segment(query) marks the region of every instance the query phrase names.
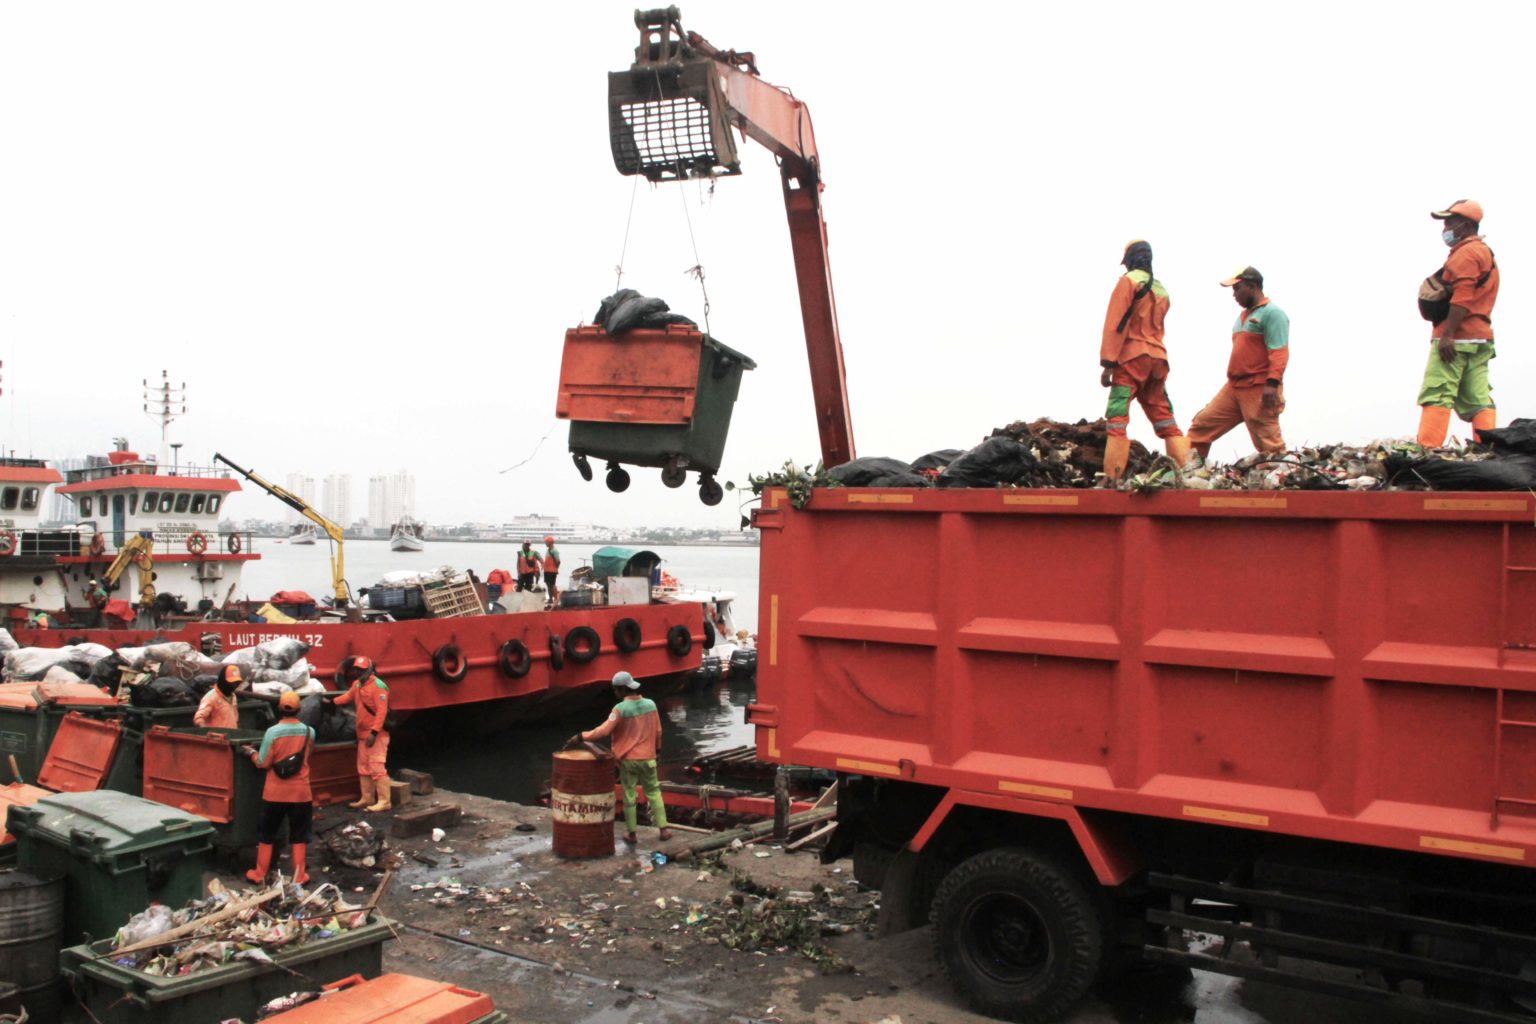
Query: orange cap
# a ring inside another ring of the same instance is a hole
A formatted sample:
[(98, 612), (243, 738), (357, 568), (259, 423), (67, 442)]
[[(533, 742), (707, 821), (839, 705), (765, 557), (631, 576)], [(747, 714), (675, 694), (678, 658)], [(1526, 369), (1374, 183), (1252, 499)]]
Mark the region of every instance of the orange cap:
[(234, 683), (238, 684), (243, 681), (243, 674), (238, 664), (226, 664), (222, 670), (222, 677), (225, 682)]
[(1431, 212), (1431, 217), (1440, 220), (1444, 220), (1454, 216), (1459, 216), (1479, 224), (1483, 218), (1483, 209), (1479, 203), (1472, 200), (1462, 199), (1454, 202), (1444, 210)]
[(1263, 275), (1255, 268), (1251, 266), (1245, 266), (1237, 270), (1229, 277), (1219, 282), (1222, 287), (1231, 287), (1243, 280), (1252, 281), (1262, 286)]
[(285, 713), (297, 713), (301, 705), (301, 699), (299, 695), (292, 691), (288, 691), (281, 694), (278, 701), (278, 705), (280, 710)]
[(553, 536), (546, 536), (544, 539), (544, 544), (551, 545), (555, 543), (555, 540)]

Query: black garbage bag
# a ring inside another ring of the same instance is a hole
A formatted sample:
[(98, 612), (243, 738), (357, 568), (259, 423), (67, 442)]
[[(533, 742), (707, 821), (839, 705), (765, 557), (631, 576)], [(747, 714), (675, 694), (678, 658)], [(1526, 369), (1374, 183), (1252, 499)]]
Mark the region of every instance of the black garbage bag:
[(130, 700), (134, 706), (153, 708), (168, 708), (190, 706), (197, 703), (187, 683), (173, 677), (162, 677), (149, 682), (139, 684), (133, 687)]
[(317, 737), (317, 742), (320, 742), (319, 735), (326, 713), (326, 706), (320, 695), (312, 694), (302, 698), (298, 714), (298, 718), (301, 723), (316, 731)]
[(911, 470), (915, 472), (927, 470), (942, 470), (962, 455), (963, 451), (959, 449), (945, 449), (934, 451), (924, 455), (911, 463)]
[(1536, 489), (1536, 455), (1511, 455), (1476, 461), (1390, 456), (1384, 461), (1389, 486), (1411, 488), (1417, 483), (1434, 490), (1495, 491)]
[(325, 703), (322, 717), (316, 727), (316, 741), (322, 743), (345, 742), (356, 738), (356, 717), (354, 712), (348, 709)]
[(1525, 418), (1517, 418), (1505, 427), (1479, 431), (1482, 440), (1494, 447), (1496, 451), (1528, 455), (1536, 455), (1536, 420)]
[(937, 479), (936, 485), (942, 488), (965, 487), (990, 487), (1015, 484), (1032, 476), (1037, 469), (1037, 461), (1027, 446), (1008, 436), (995, 436), (981, 443), (950, 463)]
[(127, 664), (119, 655), (114, 652), (98, 660), (90, 670), (87, 682), (114, 693), (121, 679), (120, 670)]
[(828, 470), (826, 475), (847, 487), (931, 487), (931, 481), (913, 472), (908, 464), (897, 459), (884, 457), (861, 457)]
[(90, 679), (94, 671), (95, 662), (80, 658), (70, 658), (56, 663), (54, 667), (60, 668), (68, 671), (83, 681)]
[(218, 677), (211, 674), (199, 674), (194, 676), (186, 683), (193, 696), (200, 701), (203, 696), (216, 685)]
[(610, 336), (617, 336), (636, 327), (649, 328), (664, 327), (669, 324), (680, 323), (696, 326), (693, 320), (680, 314), (670, 313), (668, 304), (662, 299), (645, 296), (632, 289), (621, 289), (602, 300), (593, 321), (604, 327)]

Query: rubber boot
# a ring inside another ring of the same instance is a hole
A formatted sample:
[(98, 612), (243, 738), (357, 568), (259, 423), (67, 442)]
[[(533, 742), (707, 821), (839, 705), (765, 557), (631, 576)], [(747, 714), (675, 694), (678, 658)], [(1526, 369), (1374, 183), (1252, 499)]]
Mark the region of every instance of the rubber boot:
[(364, 775), (359, 777), (360, 787), (360, 797), (357, 801), (349, 802), (347, 806), (354, 809), (361, 809), (366, 808), (377, 798), (374, 789), (374, 782), (373, 777)]
[(274, 848), (272, 844), (262, 843), (258, 845), (256, 866), (246, 873), (247, 880), (259, 885), (264, 883), (270, 871)]
[(1191, 453), (1191, 446), (1186, 436), (1166, 437), (1165, 442), (1166, 452), (1181, 470), (1189, 465)]
[(369, 812), (388, 811), (392, 807), (391, 791), (387, 777), (381, 780), (372, 780), (377, 797), (377, 801), (365, 809)]
[(294, 843), (291, 847), (291, 855), (293, 870), (293, 875), (292, 879), (295, 884), (302, 885), (308, 884), (310, 877), (307, 871), (307, 843)]
[(1479, 411), (1472, 420), (1474, 439), (1480, 443), (1485, 443), (1480, 432), (1496, 428), (1497, 424), (1496, 409), (1489, 408)]
[(1425, 448), (1438, 448), (1444, 445), (1450, 425), (1451, 409), (1437, 406), (1422, 406), (1421, 411), (1421, 419), (1416, 442)]
[(1123, 476), (1127, 466), (1130, 448), (1130, 441), (1127, 436), (1115, 435), (1108, 435), (1107, 440), (1104, 461), (1104, 476), (1111, 481), (1117, 481)]

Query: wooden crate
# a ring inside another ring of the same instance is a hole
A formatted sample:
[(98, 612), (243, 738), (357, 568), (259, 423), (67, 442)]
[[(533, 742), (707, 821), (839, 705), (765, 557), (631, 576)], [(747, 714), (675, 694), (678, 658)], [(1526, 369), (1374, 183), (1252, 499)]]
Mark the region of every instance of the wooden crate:
[(433, 618), (480, 616), (485, 612), (473, 583), (466, 577), (440, 584), (431, 584), (423, 587), (423, 598)]

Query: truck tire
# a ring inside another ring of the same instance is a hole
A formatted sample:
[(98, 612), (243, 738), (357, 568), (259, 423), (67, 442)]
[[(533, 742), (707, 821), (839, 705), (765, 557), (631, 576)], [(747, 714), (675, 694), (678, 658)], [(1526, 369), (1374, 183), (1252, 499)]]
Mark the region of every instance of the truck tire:
[(1074, 873), (1049, 857), (1028, 849), (1002, 848), (985, 851), (961, 863), (944, 878), (935, 894), (932, 913), (935, 957), (951, 983), (977, 1013), (1026, 1024), (1058, 1020), (1068, 1014), (1086, 994), (1098, 974), (1105, 947), (1102, 921), (1096, 902)]

